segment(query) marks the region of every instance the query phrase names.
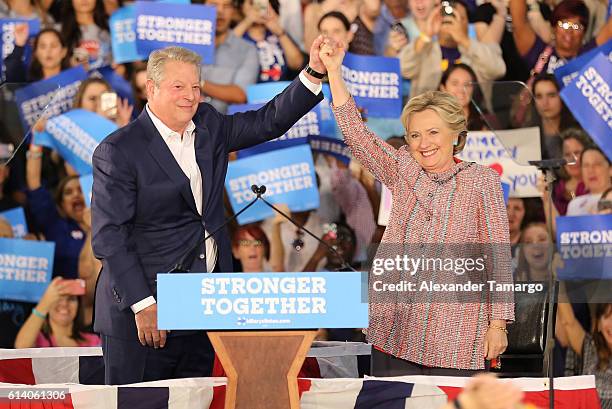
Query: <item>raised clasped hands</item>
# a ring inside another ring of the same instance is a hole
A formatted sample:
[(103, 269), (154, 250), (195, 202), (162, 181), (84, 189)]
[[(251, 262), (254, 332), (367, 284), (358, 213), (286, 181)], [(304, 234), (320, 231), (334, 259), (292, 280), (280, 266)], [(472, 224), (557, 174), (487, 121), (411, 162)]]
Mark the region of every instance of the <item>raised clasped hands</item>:
[(346, 46), (343, 42), (334, 40), (328, 37), (323, 37), (320, 42), (318, 55), (328, 73), (335, 73), (340, 71), (345, 53)]

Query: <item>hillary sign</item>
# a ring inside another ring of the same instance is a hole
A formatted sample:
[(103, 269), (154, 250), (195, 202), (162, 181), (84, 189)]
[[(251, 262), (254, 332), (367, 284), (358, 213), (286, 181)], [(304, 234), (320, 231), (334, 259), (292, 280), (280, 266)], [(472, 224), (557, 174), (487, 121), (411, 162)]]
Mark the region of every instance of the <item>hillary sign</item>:
[(180, 330), (184, 329), (229, 330), (337, 328), (360, 328), (368, 326), (368, 304), (362, 300), (362, 272), (332, 272), (304, 273), (292, 272), (288, 273), (245, 273), (237, 275), (229, 273), (207, 274), (159, 274), (157, 280), (158, 323), (160, 329)]
[(74, 97), (77, 92), (81, 82), (87, 78), (87, 74), (81, 65), (64, 71), (59, 74), (50, 78), (36, 82), (15, 91), (15, 98), (23, 124), (26, 129), (32, 127), (44, 112), (45, 118), (49, 118), (65, 112), (72, 108)]
[(343, 62), (342, 74), (349, 91), (354, 98), (357, 105), (366, 110), (366, 115), (376, 117), (399, 117), (402, 109), (401, 81), (399, 59), (393, 58), (355, 55), (347, 52)]
[[(5, 72), (5, 68), (3, 64), (4, 60), (13, 52), (15, 44), (14, 37), (15, 25), (22, 23), (27, 23), (29, 36), (30, 39), (37, 35), (40, 30), (40, 21), (37, 19), (0, 19), (0, 71), (0, 80)], [(27, 42), (26, 45), (24, 56), (26, 63), (29, 63), (31, 52), (31, 48)]]
[(575, 118), (602, 149), (610, 160), (612, 157), (612, 111), (612, 62), (608, 55), (599, 54), (586, 64), (575, 79), (561, 91), (560, 95), (572, 112)]
[[(320, 105), (317, 105), (309, 112), (301, 118), (284, 134), (279, 137), (264, 143), (238, 151), (238, 157), (243, 158), (270, 151), (303, 144), (307, 142), (307, 137), (320, 134), (323, 120)], [(230, 105), (228, 109), (228, 114), (232, 114), (240, 112), (244, 112), (261, 108), (264, 104), (252, 104)]]
[(612, 215), (594, 215), (592, 216), (568, 216), (556, 218), (558, 247), (564, 266), (557, 272), (560, 279), (612, 279)]
[(0, 238), (0, 299), (33, 302), (37, 302), (46, 290), (51, 278), (53, 267), (55, 243), (49, 242), (43, 242)]
[(529, 160), (537, 160), (541, 159), (539, 128), (533, 127), (514, 130), (485, 131), (469, 132), (463, 151), (457, 155), (461, 160), (474, 162), (491, 167), (499, 173), (502, 181), (510, 185), (510, 197), (539, 197), (539, 192), (537, 188), (538, 169), (532, 166), (525, 166)]
[[(319, 197), (310, 145), (304, 144), (297, 146), (273, 151), (230, 162), (228, 168), (225, 184), (234, 212), (238, 212), (250, 202), (255, 196), (251, 189), (251, 185), (266, 185), (266, 190), (264, 196), (269, 202), (277, 204), (282, 203), (287, 204), (290, 210), (294, 212), (304, 211), (319, 208)], [(262, 220), (274, 215), (274, 211), (268, 207), (264, 203), (258, 202), (238, 217), (238, 223), (244, 224)]]
[(80, 175), (92, 173), (92, 158), (94, 150), (100, 142), (117, 128), (116, 124), (97, 114), (81, 109), (76, 109), (48, 120), (46, 126), (46, 132), (35, 134), (35, 140), (37, 144), (56, 149), (65, 160), (73, 166)]
[(138, 54), (147, 55), (152, 51), (172, 45), (180, 46), (191, 49), (201, 55), (206, 64), (214, 63), (215, 43), (216, 8), (211, 6), (184, 4), (153, 3), (140, 1), (135, 3), (135, 16), (136, 46)]

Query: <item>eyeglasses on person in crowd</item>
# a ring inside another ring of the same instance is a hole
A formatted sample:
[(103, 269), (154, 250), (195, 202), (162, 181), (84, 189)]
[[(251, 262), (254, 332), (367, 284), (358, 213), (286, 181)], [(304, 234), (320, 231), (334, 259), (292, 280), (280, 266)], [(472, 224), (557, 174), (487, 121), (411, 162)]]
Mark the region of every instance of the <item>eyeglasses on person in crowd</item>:
[(570, 22), (571, 21), (563, 21), (559, 20), (557, 23), (558, 27), (563, 29), (564, 30), (570, 30), (577, 31), (579, 32), (584, 30), (584, 26), (582, 24)]

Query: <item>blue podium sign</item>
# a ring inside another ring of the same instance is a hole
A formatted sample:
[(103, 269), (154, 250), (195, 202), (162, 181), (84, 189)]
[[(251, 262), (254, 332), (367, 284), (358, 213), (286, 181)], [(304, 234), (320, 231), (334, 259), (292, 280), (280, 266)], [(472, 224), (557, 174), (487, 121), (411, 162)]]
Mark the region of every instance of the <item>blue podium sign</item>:
[(362, 328), (368, 326), (368, 304), (363, 297), (362, 284), (362, 273), (354, 272), (265, 273), (231, 273), (157, 274), (158, 325), (160, 329), (178, 330), (183, 329), (232, 330), (259, 330), (337, 328)]

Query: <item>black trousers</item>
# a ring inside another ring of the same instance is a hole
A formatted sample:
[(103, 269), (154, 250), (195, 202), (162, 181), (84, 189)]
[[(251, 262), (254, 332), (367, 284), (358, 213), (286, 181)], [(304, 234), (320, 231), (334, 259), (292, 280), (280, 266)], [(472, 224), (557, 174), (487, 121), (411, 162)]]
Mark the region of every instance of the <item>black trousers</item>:
[(105, 384), (110, 385), (116, 385), (168, 379), (211, 376), (214, 362), (214, 350), (205, 331), (199, 331), (187, 334), (174, 333), (169, 336), (164, 347), (157, 349), (147, 346), (142, 346), (138, 340), (128, 340), (102, 335), (102, 345), (105, 368)]
[(432, 376), (448, 376), (469, 377), (483, 372), (488, 371), (488, 367), (484, 370), (473, 370), (446, 368), (441, 368), (429, 367), (399, 358), (376, 349), (372, 347), (371, 364), (371, 375), (380, 377), (389, 376), (427, 375)]

